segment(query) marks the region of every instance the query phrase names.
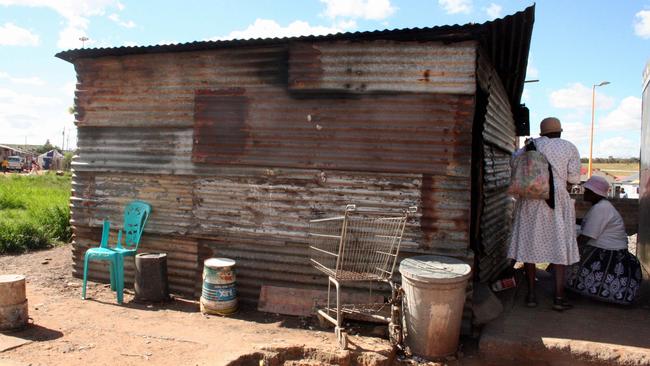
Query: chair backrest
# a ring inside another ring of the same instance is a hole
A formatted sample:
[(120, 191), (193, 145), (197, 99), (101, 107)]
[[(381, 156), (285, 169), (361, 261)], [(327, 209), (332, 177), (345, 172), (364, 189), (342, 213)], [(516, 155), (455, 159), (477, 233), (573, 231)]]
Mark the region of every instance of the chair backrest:
[(131, 202), (126, 206), (124, 214), (124, 224), (123, 228), (124, 232), (124, 239), (123, 246), (127, 249), (137, 250), (141, 237), (143, 231), (146, 223), (151, 211), (151, 206), (146, 202), (137, 200)]

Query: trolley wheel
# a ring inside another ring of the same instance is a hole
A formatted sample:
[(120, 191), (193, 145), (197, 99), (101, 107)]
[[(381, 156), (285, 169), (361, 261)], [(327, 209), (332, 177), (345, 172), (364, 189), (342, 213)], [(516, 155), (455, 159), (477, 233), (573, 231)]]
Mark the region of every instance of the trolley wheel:
[(337, 337), (339, 345), (339, 346), (342, 350), (346, 350), (348, 345), (348, 334), (344, 331), (340, 331)]

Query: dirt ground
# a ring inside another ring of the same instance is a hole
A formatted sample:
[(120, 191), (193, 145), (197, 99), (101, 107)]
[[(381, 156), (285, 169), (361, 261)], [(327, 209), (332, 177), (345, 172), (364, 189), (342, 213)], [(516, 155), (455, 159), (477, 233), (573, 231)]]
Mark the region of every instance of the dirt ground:
[(31, 324), (20, 332), (0, 333), (0, 365), (140, 365), (408, 365), (418, 364), (410, 360), (393, 359), (392, 348), (383, 338), (355, 336), (350, 338), (351, 352), (339, 351), (332, 331), (318, 328), (313, 320), (267, 314), (244, 308), (232, 317), (206, 316), (200, 313), (197, 301), (176, 299), (166, 304), (139, 304), (132, 301), (132, 292), (126, 292), (124, 306), (117, 305), (114, 294), (106, 284), (89, 283), (87, 300), (81, 300), (81, 280), (71, 277), (71, 246), (67, 245), (47, 250), (16, 256), (0, 256), (0, 274), (24, 274), (27, 278), (27, 292)]

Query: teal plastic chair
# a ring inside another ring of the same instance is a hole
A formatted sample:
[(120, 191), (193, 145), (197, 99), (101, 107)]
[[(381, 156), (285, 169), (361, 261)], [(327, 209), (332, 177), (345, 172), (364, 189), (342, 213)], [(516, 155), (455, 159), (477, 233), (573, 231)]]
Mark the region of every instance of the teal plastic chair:
[[(101, 242), (99, 247), (87, 249), (84, 260), (84, 273), (82, 294), (82, 298), (86, 299), (86, 291), (88, 264), (89, 260), (104, 260), (110, 262), (109, 266), (111, 287), (117, 294), (117, 303), (123, 304), (124, 274), (124, 258), (136, 255), (143, 231), (151, 211), (151, 207), (147, 202), (141, 201), (131, 201), (125, 209), (123, 229), (119, 230), (118, 235), (117, 242), (115, 247), (109, 247), (108, 242), (110, 231), (110, 222), (104, 219)], [(124, 242), (121, 241), (124, 236)]]

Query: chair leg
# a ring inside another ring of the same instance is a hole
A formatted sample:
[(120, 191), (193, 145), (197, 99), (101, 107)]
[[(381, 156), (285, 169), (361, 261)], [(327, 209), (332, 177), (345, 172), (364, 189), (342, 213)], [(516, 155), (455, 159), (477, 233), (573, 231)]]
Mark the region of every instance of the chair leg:
[(112, 291), (116, 291), (116, 287), (115, 272), (116, 274), (115, 264), (113, 260), (111, 260), (109, 264), (109, 269), (110, 281), (111, 289)]
[(86, 253), (84, 257), (84, 265), (82, 293), (82, 299), (86, 300), (86, 295), (87, 277), (89, 258), (89, 253)]
[(116, 283), (117, 300), (118, 304), (123, 304), (124, 275), (124, 258), (120, 253), (116, 257), (116, 269), (115, 273), (116, 279), (117, 285)]

